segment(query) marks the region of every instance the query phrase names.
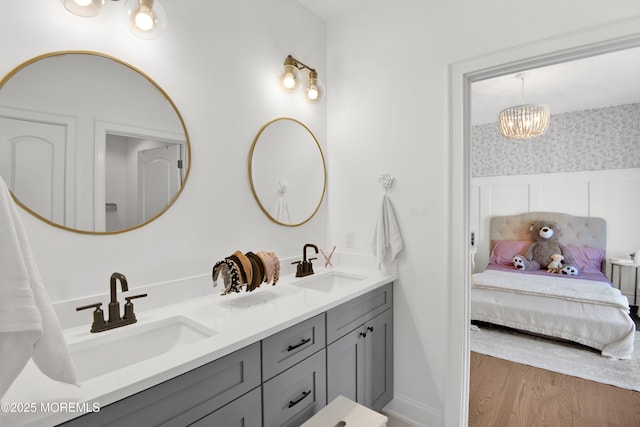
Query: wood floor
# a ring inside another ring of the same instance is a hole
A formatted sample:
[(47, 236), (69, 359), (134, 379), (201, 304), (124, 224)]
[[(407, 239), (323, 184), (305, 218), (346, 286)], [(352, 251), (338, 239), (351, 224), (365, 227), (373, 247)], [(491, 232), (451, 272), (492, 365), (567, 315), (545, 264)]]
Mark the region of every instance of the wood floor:
[(563, 426), (600, 427), (608, 426), (633, 427), (640, 427), (640, 393), (608, 385), (573, 377), (472, 352), (470, 352), (469, 427), (501, 427), (512, 426), (533, 427), (542, 426), (559, 427)]

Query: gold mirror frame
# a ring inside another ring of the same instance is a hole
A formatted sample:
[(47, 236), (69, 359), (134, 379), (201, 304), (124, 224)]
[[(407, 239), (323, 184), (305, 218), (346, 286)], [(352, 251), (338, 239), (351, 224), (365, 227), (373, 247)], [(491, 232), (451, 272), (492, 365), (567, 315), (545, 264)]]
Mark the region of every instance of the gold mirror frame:
[[(249, 181), (254, 198), (258, 204), (263, 213), (273, 222), (280, 225), (290, 227), (296, 227), (304, 224), (312, 219), (319, 209), (323, 201), (326, 190), (326, 165), (324, 155), (321, 147), (317, 139), (311, 130), (303, 123), (293, 118), (287, 117), (279, 117), (268, 122), (260, 129), (253, 141), (248, 158), (248, 171)], [(287, 223), (280, 221), (274, 217), (264, 205), (258, 194), (254, 183), (253, 162), (256, 145), (267, 128), (275, 123), (281, 121), (289, 121), (300, 126), (306, 130), (313, 139), (318, 150), (322, 166), (322, 189), (319, 200), (317, 204), (308, 217), (299, 222)]]
[(95, 235), (111, 235), (118, 234), (134, 230), (142, 227), (154, 221), (165, 213), (175, 202), (182, 192), (187, 182), (190, 172), (192, 160), (191, 155), (191, 146), (188, 132), (183, 118), (174, 102), (165, 90), (148, 75), (140, 69), (113, 56), (95, 51), (81, 50), (71, 50), (69, 51), (58, 51), (46, 53), (32, 58), (22, 63), (9, 72), (0, 82), (0, 91), (10, 79), (22, 70), (31, 65), (41, 60), (57, 56), (72, 55), (91, 55), (111, 60), (131, 70), (146, 79), (167, 101), (175, 113), (177, 117), (184, 134), (185, 153), (187, 166), (181, 181), (181, 184), (169, 202), (153, 216), (145, 221), (130, 227), (111, 231), (93, 231), (73, 228), (65, 225), (59, 224), (42, 216), (27, 206), (11, 191), (11, 195), (16, 204), (29, 213), (43, 222), (60, 229), (80, 234)]

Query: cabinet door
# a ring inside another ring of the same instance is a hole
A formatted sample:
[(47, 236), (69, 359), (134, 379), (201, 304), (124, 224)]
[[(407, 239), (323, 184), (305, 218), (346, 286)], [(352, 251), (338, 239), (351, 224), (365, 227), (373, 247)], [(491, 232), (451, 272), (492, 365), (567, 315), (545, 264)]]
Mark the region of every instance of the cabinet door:
[(326, 405), (326, 350), (323, 349), (315, 354), (271, 379), (263, 384), (263, 403), (264, 427), (298, 427)]
[(393, 310), (388, 310), (366, 323), (365, 328), (366, 337), (365, 342), (364, 360), (365, 372), (364, 380), (365, 382), (364, 405), (376, 411), (380, 411), (393, 397)]
[(359, 328), (341, 338), (327, 347), (327, 402), (330, 402), (340, 395), (357, 402), (364, 402), (365, 396), (364, 368), (365, 364), (365, 339), (364, 328)]
[(261, 388), (259, 387), (237, 399), (209, 415), (190, 425), (192, 427), (262, 427), (262, 419)]
[(393, 391), (393, 310), (388, 310), (366, 322), (362, 326), (341, 338), (327, 347), (327, 401), (329, 402), (341, 395), (377, 411), (381, 409), (392, 399)]

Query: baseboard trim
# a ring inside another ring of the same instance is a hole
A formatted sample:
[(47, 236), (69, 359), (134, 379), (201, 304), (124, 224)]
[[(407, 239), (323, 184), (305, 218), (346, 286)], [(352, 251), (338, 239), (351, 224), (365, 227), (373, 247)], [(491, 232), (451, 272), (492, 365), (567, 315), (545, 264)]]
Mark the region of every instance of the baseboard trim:
[(402, 421), (417, 427), (440, 427), (444, 426), (444, 415), (442, 411), (425, 405), (412, 399), (394, 392), (394, 398), (383, 408), (382, 412), (386, 413)]

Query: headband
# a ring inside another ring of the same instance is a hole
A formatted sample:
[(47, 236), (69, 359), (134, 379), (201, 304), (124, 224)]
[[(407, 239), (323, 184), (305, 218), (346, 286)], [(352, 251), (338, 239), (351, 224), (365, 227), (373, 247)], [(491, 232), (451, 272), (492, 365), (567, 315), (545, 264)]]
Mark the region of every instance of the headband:
[(264, 269), (265, 269), (264, 282), (268, 284), (272, 282), (273, 278), (273, 258), (264, 251), (258, 251), (257, 254), (261, 259), (263, 263)]
[(280, 269), (280, 262), (277, 256), (274, 252), (268, 250), (267, 254), (272, 258), (274, 274), (273, 272), (273, 281), (272, 285), (275, 285), (279, 279)]
[(222, 295), (228, 294), (233, 291), (238, 292), (239, 278), (238, 270), (234, 262), (226, 259), (217, 262), (214, 266), (212, 272), (212, 279), (214, 283), (214, 287), (218, 286), (217, 285), (217, 280), (220, 273), (222, 273), (225, 285), (225, 289)]
[(251, 285), (251, 289), (248, 289), (251, 291), (260, 286), (264, 279), (265, 275), (265, 269), (261, 258), (252, 252), (248, 252), (245, 254), (252, 264), (253, 270), (253, 279)]

